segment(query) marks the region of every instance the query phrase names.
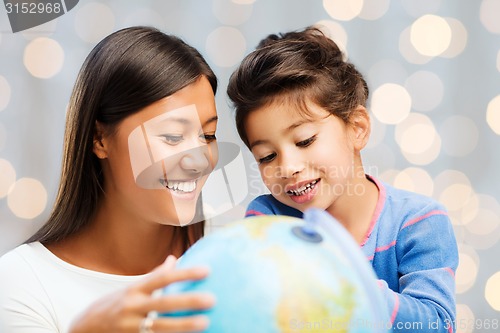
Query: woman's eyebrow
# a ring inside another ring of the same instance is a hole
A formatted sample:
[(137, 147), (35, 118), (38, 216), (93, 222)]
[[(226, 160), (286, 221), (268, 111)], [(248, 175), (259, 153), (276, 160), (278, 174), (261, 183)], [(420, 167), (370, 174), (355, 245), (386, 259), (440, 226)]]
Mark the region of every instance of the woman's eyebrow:
[[(185, 125), (192, 123), (192, 122), (190, 119), (181, 117), (175, 117), (175, 116), (173, 117), (166, 118), (162, 121), (172, 122), (176, 122)], [(202, 125), (206, 125), (213, 122), (218, 121), (218, 116), (214, 116), (210, 118)]]
[(214, 116), (210, 118), (202, 125), (204, 126), (210, 123), (218, 121), (218, 116)]

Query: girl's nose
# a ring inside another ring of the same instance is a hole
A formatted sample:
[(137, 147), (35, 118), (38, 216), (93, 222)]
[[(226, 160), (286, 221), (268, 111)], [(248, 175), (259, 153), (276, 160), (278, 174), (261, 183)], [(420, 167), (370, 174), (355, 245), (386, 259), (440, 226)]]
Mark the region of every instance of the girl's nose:
[(280, 161), (278, 173), (281, 178), (288, 178), (293, 177), (300, 173), (304, 168), (304, 164), (297, 156), (293, 156), (290, 154), (282, 154)]

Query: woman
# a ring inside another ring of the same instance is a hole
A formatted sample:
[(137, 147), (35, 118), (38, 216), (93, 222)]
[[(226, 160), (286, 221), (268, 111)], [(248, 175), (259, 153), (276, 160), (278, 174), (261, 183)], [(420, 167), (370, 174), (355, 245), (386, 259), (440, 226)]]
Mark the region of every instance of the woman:
[(203, 279), (208, 273), (206, 269), (174, 270), (175, 260), (203, 235), (204, 223), (198, 213), (201, 188), (217, 160), (215, 141), (217, 118), (214, 94), (217, 88), (217, 78), (199, 52), (178, 38), (148, 27), (133, 27), (120, 30), (103, 39), (89, 54), (79, 74), (70, 100), (65, 135), (61, 182), (53, 210), (46, 224), (25, 243), (3, 256), (0, 261), (0, 332), (7, 332), (186, 332), (203, 330), (208, 324), (206, 317), (155, 318), (147, 315), (151, 313), (210, 308), (214, 303), (214, 296), (201, 294), (153, 297), (154, 291), (176, 281)]

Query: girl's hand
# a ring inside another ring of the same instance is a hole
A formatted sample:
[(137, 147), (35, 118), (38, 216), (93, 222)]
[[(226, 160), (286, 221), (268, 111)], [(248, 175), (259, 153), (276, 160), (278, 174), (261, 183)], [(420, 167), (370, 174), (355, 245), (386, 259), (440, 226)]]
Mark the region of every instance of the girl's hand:
[[(151, 296), (154, 291), (175, 282), (187, 280), (197, 280), (205, 278), (208, 274), (208, 268), (197, 268), (174, 270), (176, 260), (174, 256), (169, 256), (165, 262), (154, 270), (148, 277), (125, 289), (100, 299), (93, 304), (82, 314), (74, 320), (69, 332), (74, 333), (139, 333), (142, 322), (152, 310), (160, 313), (184, 310), (201, 310), (213, 307), (215, 300), (211, 294), (189, 293), (156, 297)], [(205, 330), (208, 326), (208, 317), (201, 315), (184, 317), (162, 317), (154, 318), (149, 330), (155, 333), (182, 332), (193, 332)]]

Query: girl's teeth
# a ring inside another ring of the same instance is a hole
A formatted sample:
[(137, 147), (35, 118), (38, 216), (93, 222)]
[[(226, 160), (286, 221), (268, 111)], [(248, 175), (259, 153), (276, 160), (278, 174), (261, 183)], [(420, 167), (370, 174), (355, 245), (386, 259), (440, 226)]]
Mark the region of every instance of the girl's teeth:
[(294, 190), (287, 191), (291, 194), (295, 196), (299, 196), (304, 194), (308, 192), (313, 189), (318, 180), (314, 180), (314, 181), (301, 187), (301, 188)]

